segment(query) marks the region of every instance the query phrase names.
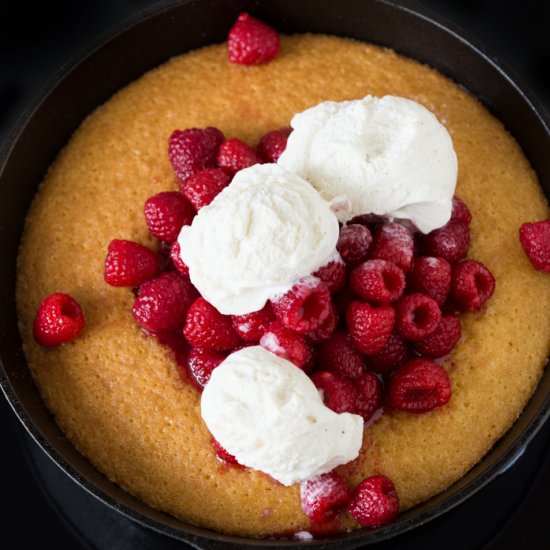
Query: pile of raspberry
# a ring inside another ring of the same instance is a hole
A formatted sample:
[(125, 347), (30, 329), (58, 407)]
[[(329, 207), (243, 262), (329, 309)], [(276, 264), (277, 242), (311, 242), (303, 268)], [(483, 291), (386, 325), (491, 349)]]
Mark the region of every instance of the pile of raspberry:
[[(237, 171), (261, 162), (276, 162), (285, 149), (290, 127), (271, 131), (253, 148), (237, 138), (226, 139), (220, 130), (210, 127), (174, 131), (169, 140), (168, 153), (180, 190), (161, 192), (149, 198), (144, 205), (144, 218), (151, 235), (160, 241), (156, 252), (138, 243), (117, 238), (109, 244), (104, 273), (106, 284), (133, 288), (136, 296), (131, 313), (139, 326), (175, 351), (176, 359), (199, 390), (207, 384), (214, 369), (231, 353), (249, 345), (260, 345), (306, 372), (319, 390), (326, 406), (338, 413), (346, 412), (361, 415), (367, 425), (392, 409), (416, 414), (431, 412), (449, 402), (453, 388), (442, 363), (461, 339), (460, 312), (479, 311), (494, 292), (495, 280), (483, 263), (466, 258), (470, 241), (470, 210), (458, 197), (453, 198), (452, 217), (446, 225), (424, 236), (405, 222), (391, 222), (372, 215), (358, 216), (341, 228), (337, 248), (339, 257), (298, 282), (285, 294), (272, 298), (261, 310), (244, 315), (224, 315), (204, 299), (191, 283), (187, 266), (182, 262), (177, 238), (183, 226), (191, 224), (195, 215), (229, 184)], [(343, 478), (333, 471), (301, 483), (302, 509), (315, 524), (332, 521), (343, 507), (362, 525), (373, 527), (392, 521), (400, 505), (392, 481), (380, 474), (365, 479), (351, 492)], [(77, 338), (86, 324), (80, 307), (68, 294), (56, 293), (43, 300), (34, 322), (35, 341), (48, 348)], [(245, 13), (240, 16), (228, 36), (229, 61), (245, 65), (269, 62), (279, 54), (279, 36), (273, 29)], [(550, 220), (521, 226), (521, 241), (535, 267), (550, 271)], [(243, 467), (214, 440), (215, 453), (225, 463)]]
[[(179, 363), (199, 390), (207, 384), (214, 369), (231, 353), (246, 346), (259, 345), (289, 361), (308, 374), (321, 393), (325, 405), (337, 413), (361, 414), (366, 424), (375, 421), (386, 409), (425, 414), (446, 404), (451, 396), (451, 382), (439, 360), (450, 354), (461, 338), (460, 311), (478, 311), (493, 293), (495, 282), (489, 270), (479, 262), (466, 259), (470, 238), (471, 215), (466, 205), (455, 196), (450, 223), (424, 236), (405, 223), (393, 222), (371, 215), (360, 216), (341, 227), (335, 259), (293, 285), (288, 292), (272, 298), (261, 310), (243, 315), (223, 315), (200, 294), (191, 283), (187, 266), (182, 262), (177, 237), (182, 227), (192, 223), (194, 216), (228, 185), (237, 171), (260, 162), (275, 162), (285, 147), (290, 129), (276, 130), (265, 135), (255, 149), (235, 138), (226, 139), (218, 128), (175, 130), (169, 140), (169, 157), (180, 185), (180, 192), (162, 192), (149, 198), (144, 204), (144, 218), (151, 235), (159, 240), (159, 249), (170, 252), (163, 262), (153, 251), (137, 243), (120, 240), (111, 241), (105, 263), (105, 281), (114, 286), (132, 286), (137, 294), (131, 312), (139, 326), (173, 348)], [(331, 521), (343, 506), (364, 525), (374, 526), (390, 520), (398, 510), (397, 494), (390, 480), (381, 476), (366, 479), (351, 495), (344, 480), (335, 471), (302, 483), (302, 508), (316, 524)], [(382, 514), (363, 513), (365, 486), (374, 483), (378, 499), (388, 499)], [(215, 454), (227, 464), (241, 467), (233, 456), (214, 441)]]

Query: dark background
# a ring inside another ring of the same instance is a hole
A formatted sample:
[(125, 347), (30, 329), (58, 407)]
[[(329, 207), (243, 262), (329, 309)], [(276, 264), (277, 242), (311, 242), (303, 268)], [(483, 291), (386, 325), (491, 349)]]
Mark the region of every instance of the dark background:
[[(4, 399), (0, 397), (0, 426), (3, 444), (0, 454), (1, 491), (0, 496), (0, 548), (81, 548), (85, 544), (76, 531), (87, 531), (87, 546), (99, 548), (160, 548), (169, 543), (115, 517), (103, 517), (92, 501), (38, 454), (19, 426)], [(14, 122), (18, 114), (60, 65), (94, 38), (131, 14), (154, 3), (150, 0), (80, 0), (34, 3), (1, 0), (0, 6), (0, 140)], [(550, 527), (548, 493), (550, 486), (550, 430), (547, 424), (514, 468), (501, 476), (466, 505), (425, 527), (415, 540), (407, 539), (407, 548), (469, 548), (502, 549), (523, 547), (537, 550), (550, 547)], [(546, 79), (550, 68), (550, 49), (548, 39), (550, 28), (550, 1), (503, 2), (498, 0), (460, 1), (425, 0), (424, 5), (470, 32), (510, 66), (532, 88), (548, 109), (550, 105), (550, 87)], [(76, 512), (68, 521), (52, 508), (51, 496), (58, 497), (61, 490), (64, 505)], [(47, 481), (40, 486), (35, 477), (37, 467)], [(390, 548), (405, 547), (397, 539)]]

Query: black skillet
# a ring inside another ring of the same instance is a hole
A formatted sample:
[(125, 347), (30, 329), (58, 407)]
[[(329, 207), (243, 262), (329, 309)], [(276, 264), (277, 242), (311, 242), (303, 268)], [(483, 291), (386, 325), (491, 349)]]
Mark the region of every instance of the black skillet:
[[(0, 150), (0, 233), (2, 237), (0, 270), (0, 384), (15, 413), (34, 439), (64, 472), (101, 501), (146, 526), (201, 548), (223, 548), (254, 545), (258, 547), (295, 547), (298, 542), (289, 540), (253, 540), (228, 536), (187, 524), (149, 507), (112, 483), (75, 450), (44, 406), (27, 367), (18, 333), (14, 299), (16, 256), (25, 216), (33, 195), (47, 168), (85, 116), (119, 89), (146, 71), (172, 56), (207, 44), (223, 41), (232, 23), (241, 11), (248, 10), (284, 33), (309, 32), (328, 33), (360, 39), (389, 47), (432, 66), (457, 81), (480, 99), (517, 139), (536, 171), (546, 194), (550, 197), (550, 118), (539, 103), (513, 75), (476, 42), (452, 25), (432, 15), (415, 2), (387, 0), (274, 0), (265, 1), (225, 0), (204, 0), (193, 2), (164, 2), (135, 16), (131, 21), (109, 33), (60, 70), (36, 100), (27, 108)], [(527, 444), (550, 414), (550, 374), (547, 370), (535, 393), (517, 422), (480, 463), (447, 490), (415, 508), (401, 514), (392, 525), (370, 531), (358, 531), (331, 539), (321, 539), (307, 544), (316, 548), (350, 549), (381, 541), (414, 528), (458, 505), (493, 479)]]

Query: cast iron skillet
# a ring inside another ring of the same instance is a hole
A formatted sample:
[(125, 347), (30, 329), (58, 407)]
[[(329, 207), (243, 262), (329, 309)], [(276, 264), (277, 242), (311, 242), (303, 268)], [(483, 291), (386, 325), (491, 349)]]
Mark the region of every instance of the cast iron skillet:
[[(453, 26), (430, 14), (416, 3), (390, 0), (270, 0), (266, 2), (238, 0), (205, 0), (194, 2), (167, 2), (143, 12), (96, 43), (75, 60), (62, 68), (39, 97), (24, 113), (0, 152), (0, 232), (2, 239), (0, 270), (0, 380), (3, 391), (22, 423), (51, 459), (75, 481), (103, 502), (142, 524), (201, 548), (226, 548), (230, 545), (283, 546), (297, 546), (294, 540), (253, 540), (228, 536), (187, 524), (149, 507), (112, 483), (79, 454), (63, 434), (45, 407), (35, 386), (25, 361), (18, 332), (14, 299), (16, 255), (26, 213), (37, 186), (55, 156), (87, 114), (127, 83), (172, 56), (208, 44), (223, 41), (237, 14), (246, 9), (285, 33), (307, 32), (328, 33), (360, 39), (383, 45), (428, 64), (454, 79), (479, 98), (519, 141), (538, 175), (546, 194), (550, 196), (550, 119), (536, 99), (482, 47)], [(482, 461), (460, 480), (442, 493), (403, 514), (391, 525), (371, 531), (358, 531), (332, 539), (322, 539), (306, 544), (320, 548), (354, 548), (386, 539), (414, 528), (454, 507), (492, 480), (523, 449), (550, 414), (550, 374), (547, 370), (536, 392), (515, 424)]]

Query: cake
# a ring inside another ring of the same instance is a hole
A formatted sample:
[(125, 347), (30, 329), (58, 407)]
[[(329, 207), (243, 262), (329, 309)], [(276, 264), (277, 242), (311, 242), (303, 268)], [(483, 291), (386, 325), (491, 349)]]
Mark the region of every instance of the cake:
[[(245, 68), (228, 62), (225, 45), (216, 45), (175, 57), (117, 93), (84, 121), (47, 173), (29, 213), (19, 255), (17, 302), (25, 354), (44, 401), (71, 442), (106, 476), (148, 504), (191, 523), (228, 533), (256, 537), (311, 529), (311, 523), (300, 507), (299, 486), (284, 487), (255, 470), (228, 467), (218, 461), (200, 413), (200, 394), (186, 379), (169, 349), (142, 332), (132, 318), (133, 290), (109, 287), (103, 280), (106, 249), (113, 238), (134, 240), (155, 249), (156, 244), (143, 222), (143, 203), (153, 194), (179, 188), (165, 149), (173, 129), (213, 126), (254, 146), (268, 130), (287, 126), (294, 114), (328, 99), (336, 101), (392, 94), (415, 100), (434, 113), (451, 134), (459, 165), (457, 193), (472, 210), (470, 258), (484, 262), (497, 280), (496, 292), (481, 312), (462, 315), (463, 338), (444, 364), (452, 382), (453, 397), (445, 407), (423, 416), (397, 412), (383, 416), (366, 429), (359, 457), (338, 470), (352, 487), (371, 474), (385, 474), (394, 481), (404, 510), (444, 490), (476, 464), (518, 417), (541, 377), (550, 346), (550, 278), (532, 268), (516, 236), (523, 221), (549, 218), (548, 206), (533, 171), (520, 148), (498, 120), (461, 87), (430, 68), (384, 48), (332, 36), (301, 35), (282, 38), (280, 55), (272, 63)], [(43, 297), (58, 291), (74, 296), (86, 314), (86, 330), (74, 341), (53, 349), (42, 348), (32, 338), (32, 323)], [(343, 529), (359, 527), (349, 516), (340, 519)]]

